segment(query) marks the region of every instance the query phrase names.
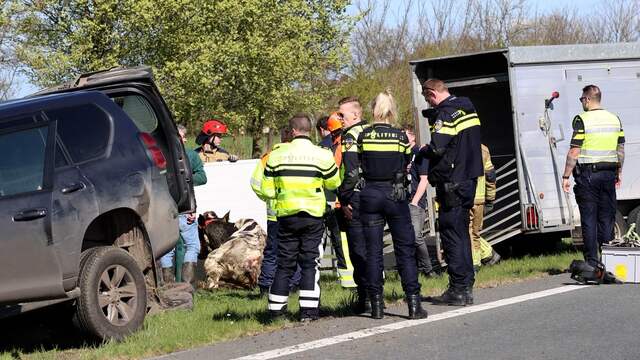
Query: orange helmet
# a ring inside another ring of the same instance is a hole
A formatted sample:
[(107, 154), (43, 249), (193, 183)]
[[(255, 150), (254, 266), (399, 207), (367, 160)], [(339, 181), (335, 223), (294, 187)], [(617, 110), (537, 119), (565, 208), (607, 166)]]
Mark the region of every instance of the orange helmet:
[(337, 112), (333, 112), (329, 117), (327, 121), (327, 128), (330, 132), (334, 132), (334, 131), (342, 128), (343, 127), (342, 123), (343, 121), (342, 116), (341, 114)]

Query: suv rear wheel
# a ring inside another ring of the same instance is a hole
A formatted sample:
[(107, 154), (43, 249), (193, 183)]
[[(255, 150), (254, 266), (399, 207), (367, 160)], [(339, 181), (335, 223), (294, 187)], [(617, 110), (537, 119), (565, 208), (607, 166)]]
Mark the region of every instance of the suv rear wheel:
[(87, 249), (82, 257), (79, 281), (81, 293), (76, 306), (76, 321), (81, 329), (104, 340), (114, 339), (120, 340), (140, 328), (143, 324), (146, 313), (146, 288), (143, 274), (136, 262), (125, 250), (111, 246)]

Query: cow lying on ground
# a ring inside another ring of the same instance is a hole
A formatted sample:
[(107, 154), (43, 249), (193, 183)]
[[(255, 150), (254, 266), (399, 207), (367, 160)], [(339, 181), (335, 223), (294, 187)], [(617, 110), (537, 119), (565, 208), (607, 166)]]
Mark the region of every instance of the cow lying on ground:
[[(207, 278), (203, 287), (209, 289), (215, 289), (221, 287), (243, 288), (250, 289), (256, 286), (261, 267), (263, 252), (266, 242), (266, 234), (254, 219), (241, 219), (234, 224), (236, 231), (227, 239), (211, 239), (212, 234), (208, 234), (209, 239), (222, 244), (217, 248), (212, 250), (205, 259), (204, 267)], [(222, 230), (218, 236), (224, 236)]]
[(230, 212), (228, 212), (222, 217), (218, 217), (214, 211), (208, 211), (198, 216), (198, 220), (199, 236), (201, 247), (199, 258), (205, 260), (210, 252), (218, 248), (223, 244), (230, 239), (231, 235), (238, 229), (235, 224), (229, 221)]

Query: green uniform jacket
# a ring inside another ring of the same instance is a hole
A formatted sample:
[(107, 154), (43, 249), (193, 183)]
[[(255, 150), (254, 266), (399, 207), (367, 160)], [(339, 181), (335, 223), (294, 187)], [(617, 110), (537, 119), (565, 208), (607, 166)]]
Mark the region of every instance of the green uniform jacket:
[(203, 167), (203, 163), (198, 153), (191, 149), (185, 149), (189, 161), (191, 166), (192, 172), (192, 177), (194, 186), (198, 186), (203, 185), (207, 183), (207, 177)]

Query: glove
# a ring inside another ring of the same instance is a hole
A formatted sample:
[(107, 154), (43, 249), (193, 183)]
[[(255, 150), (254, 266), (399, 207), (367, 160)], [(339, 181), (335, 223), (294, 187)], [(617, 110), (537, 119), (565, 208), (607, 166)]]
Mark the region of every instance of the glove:
[(485, 203), (484, 208), (483, 214), (485, 215), (493, 211), (494, 205), (493, 203)]
[(238, 161), (238, 156), (236, 155), (229, 155), (229, 159), (228, 157), (229, 162), (234, 162)]
[(352, 215), (352, 209), (350, 205), (346, 206), (342, 206), (341, 209), (343, 213), (343, 214), (348, 221), (351, 221), (353, 216)]

